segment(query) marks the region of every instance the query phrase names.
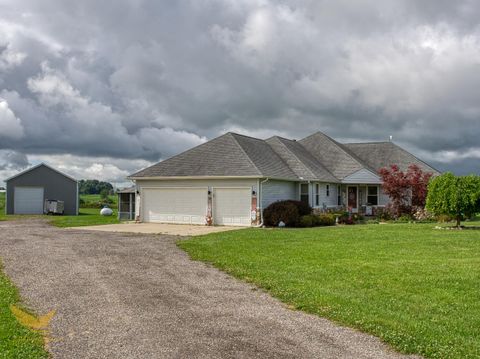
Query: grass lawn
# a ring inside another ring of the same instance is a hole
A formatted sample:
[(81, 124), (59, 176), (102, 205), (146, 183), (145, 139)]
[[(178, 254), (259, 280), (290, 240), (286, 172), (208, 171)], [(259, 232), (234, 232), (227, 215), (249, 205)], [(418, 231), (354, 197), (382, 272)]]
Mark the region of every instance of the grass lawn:
[[(82, 194), (81, 193), (80, 198), (86, 202), (100, 202), (103, 200), (102, 199), (101, 195), (97, 194)], [(117, 195), (110, 195), (109, 198), (112, 202), (112, 204), (110, 205), (113, 209), (114, 206), (116, 209), (118, 197)]]
[(19, 323), (13, 315), (10, 309), (10, 305), (18, 305), (19, 301), (19, 296), (17, 290), (3, 273), (0, 267), (0, 358), (47, 358), (48, 355), (43, 346), (43, 339), (40, 334), (24, 327)]
[(480, 358), (480, 230), (453, 231), (432, 229), (437, 224), (373, 224), (365, 225), (303, 229), (250, 229), (212, 234), (177, 243), (195, 259), (208, 262), (225, 271), (265, 289), (284, 302), (306, 312), (313, 313), (378, 336), (398, 350), (407, 353), (416, 353), (432, 358)]
[(106, 224), (111, 224), (120, 223), (117, 217), (117, 210), (113, 209), (113, 215), (108, 217), (100, 215), (100, 209), (90, 208), (80, 208), (78, 216), (48, 216), (52, 225), (59, 227), (73, 227), (86, 226)]
[[(12, 220), (26, 218), (42, 218), (49, 219), (52, 224), (58, 227), (72, 227), (119, 223), (117, 216), (116, 206), (112, 205), (113, 215), (108, 217), (102, 216), (100, 214), (100, 209), (92, 208), (79, 208), (79, 216), (48, 216), (42, 215), (36, 216), (14, 215), (5, 215), (5, 210), (4, 206), (5, 200), (5, 194), (0, 192), (0, 221), (5, 220)], [(96, 195), (87, 195), (91, 197)]]

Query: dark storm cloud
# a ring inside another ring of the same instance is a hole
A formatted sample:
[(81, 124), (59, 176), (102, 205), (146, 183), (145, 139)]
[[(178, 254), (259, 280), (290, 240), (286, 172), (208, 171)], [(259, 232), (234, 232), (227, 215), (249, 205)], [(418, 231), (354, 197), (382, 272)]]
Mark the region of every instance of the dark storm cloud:
[[(131, 159), (154, 161), (169, 156), (228, 130), (235, 130), (262, 137), (275, 133), (298, 138), (320, 129), (337, 138), (354, 141), (387, 139), (389, 135), (404, 146), (447, 169), (478, 172), (480, 125), (480, 28), (478, 22), (480, 7), (475, 1), (344, 1), (328, 2), (309, 0), (273, 1), (264, 0), (226, 1), (214, 0), (192, 1), (91, 1), (71, 2), (51, 1), (7, 1), (0, 16), (0, 147), (33, 156), (50, 156), (61, 165), (66, 158), (95, 173), (99, 168), (92, 165), (95, 157), (114, 159), (117, 170), (111, 169), (112, 176), (118, 177), (131, 168)], [(456, 155), (463, 163), (455, 166)]]

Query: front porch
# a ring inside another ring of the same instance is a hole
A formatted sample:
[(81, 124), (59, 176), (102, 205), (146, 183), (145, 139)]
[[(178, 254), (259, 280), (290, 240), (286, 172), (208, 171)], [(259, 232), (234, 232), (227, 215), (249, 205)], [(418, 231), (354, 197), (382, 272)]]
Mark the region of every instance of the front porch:
[(377, 208), (383, 208), (388, 202), (388, 198), (381, 189), (381, 185), (377, 183), (362, 183), (332, 184), (316, 182), (311, 183), (305, 182), (299, 184), (299, 199), (309, 204), (316, 212), (337, 211), (347, 211), (354, 214), (360, 214), (366, 216), (374, 216)]

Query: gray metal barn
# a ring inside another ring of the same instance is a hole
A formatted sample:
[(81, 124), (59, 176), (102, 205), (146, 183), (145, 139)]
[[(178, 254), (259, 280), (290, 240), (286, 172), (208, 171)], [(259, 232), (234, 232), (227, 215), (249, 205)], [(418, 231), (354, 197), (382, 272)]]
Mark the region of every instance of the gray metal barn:
[(6, 214), (44, 214), (45, 200), (56, 200), (64, 202), (64, 214), (69, 215), (78, 215), (78, 184), (77, 180), (45, 164), (41, 163), (6, 180)]

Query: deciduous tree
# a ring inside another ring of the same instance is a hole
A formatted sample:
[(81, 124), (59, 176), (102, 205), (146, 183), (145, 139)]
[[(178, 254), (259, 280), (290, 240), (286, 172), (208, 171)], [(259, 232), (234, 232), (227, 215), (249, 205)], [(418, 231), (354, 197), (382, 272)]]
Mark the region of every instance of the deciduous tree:
[(438, 215), (443, 214), (452, 216), (456, 218), (456, 225), (459, 226), (463, 217), (470, 217), (480, 211), (480, 176), (473, 175), (465, 176), (456, 176), (451, 173), (446, 173), (431, 180), (428, 187), (428, 193), (426, 205), (428, 210)]
[(393, 165), (388, 168), (383, 168), (378, 170), (383, 182), (382, 186), (383, 190), (390, 198), (393, 211), (393, 215), (397, 217), (404, 213), (411, 213), (412, 206), (424, 208), (427, 194), (427, 187), (432, 174), (421, 170), (417, 165), (410, 165), (406, 172), (401, 171), (398, 165)]

